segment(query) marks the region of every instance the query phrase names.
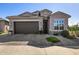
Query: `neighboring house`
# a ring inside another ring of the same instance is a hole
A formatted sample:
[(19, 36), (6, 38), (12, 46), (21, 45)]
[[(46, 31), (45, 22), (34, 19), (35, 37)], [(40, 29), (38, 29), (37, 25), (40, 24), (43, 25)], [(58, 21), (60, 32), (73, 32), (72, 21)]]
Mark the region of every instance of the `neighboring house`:
[(0, 19), (0, 32), (8, 32), (9, 28), (9, 22), (8, 21), (1, 18)]
[(29, 12), (25, 12), (19, 15), (15, 16), (8, 16), (7, 18), (9, 19), (10, 23), (10, 32), (11, 30), (13, 34), (27, 34), (38, 33), (40, 31), (44, 33), (50, 33), (48, 34), (52, 33), (51, 34), (55, 32), (58, 32), (63, 30), (67, 30), (68, 24), (68, 18), (72, 17), (71, 16), (65, 13), (58, 11), (54, 13), (51, 13), (53, 12), (47, 9), (46, 9), (39, 11), (35, 11), (31, 13)]

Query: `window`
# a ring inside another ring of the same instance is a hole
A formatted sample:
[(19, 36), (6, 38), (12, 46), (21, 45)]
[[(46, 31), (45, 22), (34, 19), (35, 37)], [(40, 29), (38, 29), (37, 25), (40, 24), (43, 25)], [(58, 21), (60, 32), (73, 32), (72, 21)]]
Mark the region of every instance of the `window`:
[(55, 19), (54, 22), (54, 30), (64, 30), (64, 19)]

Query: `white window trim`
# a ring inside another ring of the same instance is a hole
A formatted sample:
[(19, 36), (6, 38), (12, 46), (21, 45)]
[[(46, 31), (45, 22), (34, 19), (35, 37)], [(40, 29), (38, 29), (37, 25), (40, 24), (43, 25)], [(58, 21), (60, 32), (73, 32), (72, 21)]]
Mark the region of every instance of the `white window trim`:
[[(53, 26), (54, 26), (54, 22), (56, 19), (60, 19), (61, 20), (62, 19), (63, 20), (65, 19), (63, 18), (55, 18), (53, 21)], [(59, 29), (58, 30), (52, 29), (55, 31), (63, 31), (61, 30), (60, 29), (58, 26)], [(63, 25), (64, 25), (65, 21), (64, 20)], [(55, 27), (53, 27), (53, 28), (54, 28)]]

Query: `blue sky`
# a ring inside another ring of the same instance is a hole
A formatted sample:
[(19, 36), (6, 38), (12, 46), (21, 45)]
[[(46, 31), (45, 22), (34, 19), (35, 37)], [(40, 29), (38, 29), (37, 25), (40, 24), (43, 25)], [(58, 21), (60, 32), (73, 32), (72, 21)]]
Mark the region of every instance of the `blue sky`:
[(5, 18), (7, 16), (17, 15), (27, 11), (32, 12), (36, 10), (48, 9), (52, 11), (53, 13), (57, 11), (61, 11), (66, 13), (72, 16), (71, 17), (69, 20), (69, 25), (79, 23), (79, 4), (75, 3), (69, 3), (71, 4), (65, 3), (61, 4), (63, 3), (0, 3), (0, 17)]

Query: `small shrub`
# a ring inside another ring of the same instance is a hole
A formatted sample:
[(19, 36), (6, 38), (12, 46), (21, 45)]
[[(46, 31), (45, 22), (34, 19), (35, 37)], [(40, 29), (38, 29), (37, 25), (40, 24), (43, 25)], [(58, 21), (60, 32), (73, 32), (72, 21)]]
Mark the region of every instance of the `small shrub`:
[(47, 38), (46, 38), (48, 42), (51, 42), (56, 43), (61, 41), (57, 38), (55, 37), (49, 37)]
[(76, 39), (75, 35), (73, 35), (71, 36), (66, 37), (69, 39)]
[(77, 37), (79, 37), (79, 31), (77, 31), (76, 34)]
[(61, 32), (61, 35), (64, 37), (68, 37), (69, 36), (69, 32), (66, 30), (65, 30)]
[(0, 31), (0, 35), (1, 34), (4, 32)]
[(71, 39), (75, 39), (76, 38), (75, 35), (71, 35), (70, 36), (69, 31), (65, 30), (61, 32), (61, 35), (66, 38)]

